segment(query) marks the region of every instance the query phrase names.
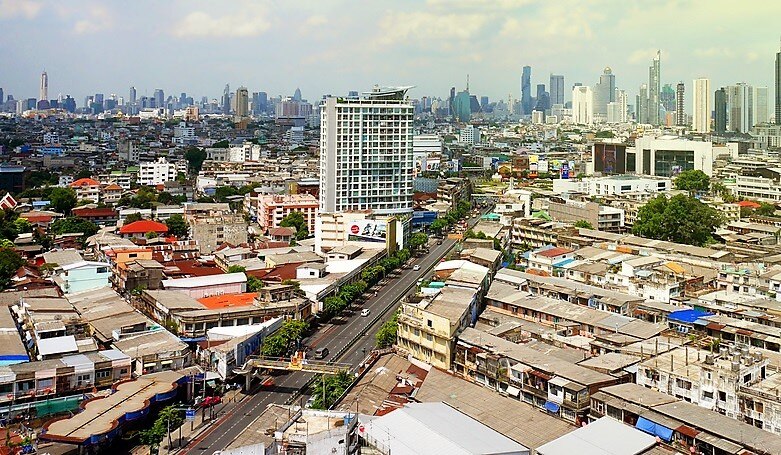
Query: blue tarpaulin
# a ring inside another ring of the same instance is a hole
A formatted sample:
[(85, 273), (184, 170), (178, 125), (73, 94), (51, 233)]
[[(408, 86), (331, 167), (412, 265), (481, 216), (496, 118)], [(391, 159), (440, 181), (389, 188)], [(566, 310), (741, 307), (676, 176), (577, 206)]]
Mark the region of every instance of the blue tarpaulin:
[(554, 413), (558, 413), (559, 409), (560, 409), (559, 405), (555, 403), (547, 400), (544, 406), (547, 411)]
[(672, 322), (685, 323), (691, 324), (703, 317), (713, 316), (713, 314), (704, 311), (693, 309), (689, 309), (685, 310), (674, 311), (668, 315), (668, 321)]
[(661, 439), (668, 442), (672, 439), (673, 430), (663, 426), (655, 423), (647, 419), (640, 417), (636, 424), (636, 428), (647, 433), (652, 435), (657, 436)]

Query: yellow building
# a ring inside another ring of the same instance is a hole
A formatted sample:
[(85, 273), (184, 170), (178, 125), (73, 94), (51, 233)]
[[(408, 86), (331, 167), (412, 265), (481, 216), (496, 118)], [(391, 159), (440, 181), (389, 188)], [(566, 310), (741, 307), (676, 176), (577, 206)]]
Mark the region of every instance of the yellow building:
[(408, 353), (416, 359), (430, 364), (435, 367), (446, 370), (450, 368), (456, 338), (464, 328), (468, 327), (472, 319), (472, 313), (476, 306), (477, 293), (473, 290), (450, 287), (445, 287), (433, 296), (418, 296), (410, 298), (403, 302), (401, 312), (398, 318), (397, 346)]

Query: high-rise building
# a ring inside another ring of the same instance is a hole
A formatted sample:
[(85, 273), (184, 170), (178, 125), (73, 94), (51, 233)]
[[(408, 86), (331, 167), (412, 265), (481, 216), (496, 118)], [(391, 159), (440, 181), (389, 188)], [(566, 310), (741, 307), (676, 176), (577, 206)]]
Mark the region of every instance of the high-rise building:
[(656, 56), (653, 60), (652, 64), (649, 68), (648, 101), (648, 122), (652, 125), (657, 126), (661, 124), (660, 114), (660, 93), (661, 89), (660, 82), (660, 52), (658, 49)]
[(48, 100), (48, 76), (46, 72), (47, 71), (43, 71), (40, 77), (39, 101)]
[(551, 74), (549, 87), (550, 99), (551, 104), (558, 104), (565, 105), (565, 100), (564, 76)]
[(727, 111), (728, 99), (726, 90), (723, 87), (715, 91), (714, 98), (714, 109), (715, 113), (714, 118), (714, 130), (718, 133), (724, 133), (727, 129)]
[(129, 100), (130, 104), (135, 104), (137, 99), (137, 92), (135, 87), (133, 86), (131, 86), (129, 90)]
[(524, 66), (522, 70), (521, 83), (521, 101), (522, 115), (531, 115), (531, 111), (533, 110), (533, 104), (531, 92), (531, 66)]
[(538, 84), (536, 92), (536, 98), (534, 110), (542, 112), (546, 112), (550, 110), (550, 97), (548, 93), (545, 89), (545, 84)]
[(726, 87), (727, 99), (727, 131), (734, 132), (747, 133), (753, 124), (753, 118), (751, 110), (753, 102), (753, 92), (752, 87), (744, 83), (740, 83)]
[(781, 50), (776, 53), (775, 66), (775, 123), (781, 126)]
[(649, 124), (649, 111), (648, 107), (649, 103), (648, 90), (648, 85), (642, 84), (640, 87), (636, 102), (637, 122), (641, 124)]
[(248, 89), (242, 86), (237, 89), (236, 94), (236, 106), (235, 113), (237, 117), (243, 118), (249, 116), (249, 102)]
[(586, 86), (576, 86), (573, 91), (572, 98), (572, 122), (576, 124), (593, 124), (593, 119), (594, 108), (593, 105), (594, 100), (592, 88)]
[(751, 110), (753, 118), (752, 126), (760, 124), (768, 123), (769, 120), (768, 115), (768, 104), (769, 100), (768, 91), (768, 87), (753, 87), (752, 102)]
[(615, 101), (615, 91), (616, 87), (615, 82), (615, 75), (613, 75), (610, 67), (606, 67), (603, 72), (593, 91), (594, 101), (594, 116), (599, 121), (607, 121), (608, 104)]
[(679, 82), (676, 87), (676, 106), (675, 110), (676, 114), (676, 126), (686, 126), (686, 118), (684, 106), (684, 100), (685, 86), (683, 82)]
[(297, 101), (298, 102), (302, 101), (302, 95), (300, 89), (301, 88), (296, 88), (296, 89), (293, 96), (293, 101)]
[(453, 102), (453, 115), (458, 121), (463, 122), (467, 122), (470, 120), (472, 111), (471, 106), (471, 98), (469, 92), (465, 90), (457, 93)]
[[(486, 112), (487, 112), (489, 105), (489, 97), (487, 96), (481, 96), (480, 101), (480, 105), (481, 111)], [(424, 97), (423, 102), (423, 110), (425, 111), (427, 106), (426, 105), (426, 97)]]
[[(326, 97), (321, 107), (320, 213), (329, 213), (356, 210), (370, 210), (379, 215), (411, 213), (412, 207), (414, 162), (413, 157), (413, 129), (414, 108), (405, 95), (410, 87), (381, 89), (377, 87), (358, 99)], [(395, 137), (394, 141), (386, 141), (383, 137)]]
[(0, 112), (2, 109), (2, 104), (4, 104), (6, 100), (5, 101), (3, 89), (4, 88), (0, 87)]
[(693, 120), (692, 131), (700, 133), (706, 133), (710, 132), (711, 107), (710, 98), (710, 83), (708, 78), (698, 78), (693, 80)]
[(155, 104), (157, 108), (164, 107), (165, 105), (165, 100), (164, 91), (161, 89), (155, 89), (153, 96), (155, 100)]
[(674, 87), (670, 84), (664, 84), (661, 89), (660, 96), (660, 104), (662, 108), (665, 112), (674, 112), (676, 108), (676, 92)]
[(222, 112), (225, 116), (226, 115), (230, 114), (231, 108), (231, 95), (230, 88), (229, 84), (226, 84), (224, 90), (223, 95), (221, 100)]
[(627, 121), (628, 103), (628, 99), (625, 91), (616, 89), (615, 101), (609, 102), (607, 108), (607, 123), (624, 123)]

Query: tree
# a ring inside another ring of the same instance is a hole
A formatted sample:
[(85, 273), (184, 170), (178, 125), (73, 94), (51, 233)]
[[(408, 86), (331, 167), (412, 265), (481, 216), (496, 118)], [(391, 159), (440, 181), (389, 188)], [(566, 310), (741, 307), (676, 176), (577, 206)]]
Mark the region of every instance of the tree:
[(265, 338), (262, 345), (261, 350), (261, 355), (271, 357), (281, 357), (287, 353), (287, 344), (285, 340), (280, 336), (278, 334), (274, 334)]
[(10, 283), (11, 277), (13, 277), (21, 266), (25, 264), (25, 260), (15, 251), (9, 247), (4, 246), (0, 248), (0, 287), (3, 289), (7, 288)]
[(722, 222), (722, 218), (718, 211), (689, 196), (679, 194), (669, 199), (663, 195), (658, 196), (648, 201), (638, 212), (637, 218), (633, 226), (632, 233), (643, 237), (700, 246), (712, 241), (712, 233)]
[(268, 337), (263, 341), (263, 345), (261, 349), (261, 354), (265, 356), (276, 357), (280, 357), (286, 355), (290, 349), (291, 345), (296, 344), (301, 340), (309, 329), (308, 323), (304, 321), (294, 319), (290, 319), (283, 322), (282, 326), (272, 335)]
[(768, 217), (774, 217), (776, 210), (776, 206), (772, 204), (764, 202), (761, 202), (759, 207), (754, 212), (756, 215)]
[(603, 130), (605, 131), (600, 131), (595, 134), (595, 138), (614, 138), (615, 136), (613, 132), (608, 130)]
[(700, 170), (687, 170), (680, 173), (674, 180), (674, 184), (677, 189), (688, 191), (692, 194), (695, 194), (709, 191), (710, 187), (710, 179), (707, 174), (706, 174)]
[(60, 219), (50, 224), (50, 231), (55, 234), (76, 233), (81, 233), (83, 234), (82, 238), (85, 239), (97, 233), (99, 228), (96, 224), (88, 220), (76, 217), (69, 217), (67, 218)]
[(142, 215), (138, 212), (134, 212), (136, 213), (131, 213), (126, 216), (124, 220), (124, 225), (126, 225), (139, 221), (143, 219)]
[(199, 173), (202, 167), (203, 163), (207, 157), (207, 153), (202, 149), (192, 146), (186, 150), (184, 154), (184, 158), (188, 161), (188, 169), (195, 174)]
[(311, 395), (315, 398), (311, 408), (318, 409), (329, 409), (344, 393), (353, 381), (353, 377), (346, 371), (341, 371), (335, 375), (319, 378), (314, 381), (314, 387)]
[(396, 312), (391, 320), (384, 323), (375, 335), (377, 347), (383, 349), (392, 346), (396, 342), (398, 323), (398, 312)]
[(236, 265), (232, 265), (228, 267), (227, 272), (228, 273), (242, 273), (246, 271), (246, 269), (244, 266)]
[(594, 228), (592, 224), (589, 221), (581, 219), (582, 220), (579, 220), (574, 223), (574, 227), (579, 228), (593, 230)]
[(430, 226), (430, 229), (437, 234), (441, 234), (444, 229), (448, 226), (448, 222), (444, 219), (442, 218), (438, 218), (432, 222)]
[(158, 234), (156, 232), (150, 231), (145, 234), (145, 238), (150, 240), (158, 238)]
[(263, 281), (256, 277), (251, 275), (247, 275), (247, 292), (259, 292), (263, 287)]
[(300, 282), (296, 280), (292, 279), (286, 279), (281, 282), (282, 285), (289, 285), (293, 286), (295, 291), (299, 291), (300, 289)]
[(65, 215), (69, 215), (71, 211), (76, 205), (77, 199), (75, 191), (71, 188), (53, 188), (49, 196), (50, 206), (56, 211)]
[(174, 214), (167, 219), (165, 223), (168, 228), (169, 234), (173, 235), (179, 238), (183, 238), (188, 236), (189, 230), (188, 226), (182, 215)]
[(299, 240), (306, 238), (309, 234), (306, 221), (303, 215), (300, 211), (295, 211), (290, 213), (282, 219), (278, 226), (283, 227), (292, 227), (296, 229), (296, 239)]
[(424, 245), (426, 245), (428, 241), (428, 238), (426, 234), (421, 232), (419, 232), (411, 235), (409, 243), (410, 250), (416, 250)]

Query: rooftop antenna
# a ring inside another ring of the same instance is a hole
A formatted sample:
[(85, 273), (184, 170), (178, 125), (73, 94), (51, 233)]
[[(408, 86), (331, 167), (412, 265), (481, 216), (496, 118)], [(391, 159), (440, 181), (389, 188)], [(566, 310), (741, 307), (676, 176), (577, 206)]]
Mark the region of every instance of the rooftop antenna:
[(466, 91), (469, 92), (469, 74), (467, 74)]

